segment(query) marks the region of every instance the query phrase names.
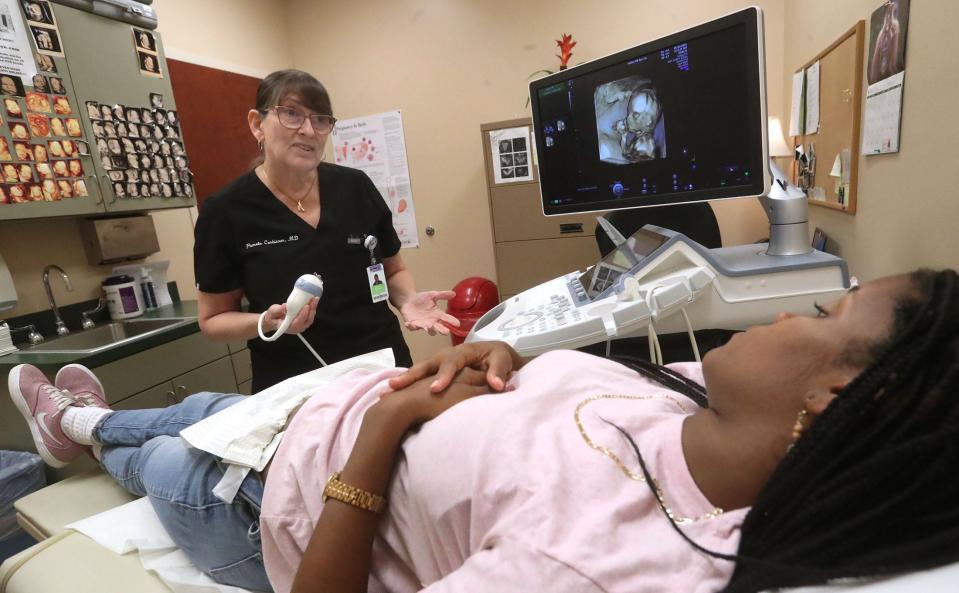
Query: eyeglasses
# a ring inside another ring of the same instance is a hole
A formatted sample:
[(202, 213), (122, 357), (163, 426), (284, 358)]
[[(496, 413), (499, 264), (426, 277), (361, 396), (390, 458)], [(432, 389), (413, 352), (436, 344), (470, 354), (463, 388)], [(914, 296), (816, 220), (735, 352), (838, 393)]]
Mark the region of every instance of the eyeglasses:
[[(307, 116), (298, 110), (290, 107), (279, 105), (264, 111), (275, 111), (280, 124), (289, 129), (299, 129), (302, 125)], [(309, 116), (312, 128), (317, 134), (327, 134), (332, 131), (337, 119), (329, 115), (314, 114)]]

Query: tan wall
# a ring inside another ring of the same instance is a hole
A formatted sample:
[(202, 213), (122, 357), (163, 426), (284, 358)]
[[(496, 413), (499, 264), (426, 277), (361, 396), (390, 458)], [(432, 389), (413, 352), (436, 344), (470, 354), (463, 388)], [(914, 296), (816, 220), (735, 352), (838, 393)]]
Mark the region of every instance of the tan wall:
[[(959, 268), (959, 234), (955, 229), (959, 216), (959, 194), (955, 189), (956, 140), (959, 136), (959, 119), (953, 116), (959, 85), (959, 69), (954, 65), (959, 46), (955, 25), (959, 20), (959, 4), (951, 0), (913, 0), (909, 16), (900, 153), (860, 158), (857, 211), (854, 216), (810, 206), (811, 227), (821, 227), (839, 246), (838, 253), (848, 261), (851, 272), (865, 279), (906, 271), (921, 266)], [(871, 12), (882, 3), (878, 0), (805, 0), (786, 2), (785, 72), (791, 73), (822, 50), (860, 19), (866, 20), (867, 40)], [(788, 75), (782, 79), (785, 105), (789, 102), (789, 79)]]
[[(285, 33), (284, 2), (276, 0), (158, 0), (153, 4), (157, 11), (165, 49), (168, 56), (210, 66), (259, 76), (290, 64), (291, 56)], [(96, 298), (99, 294), (99, 282), (110, 272), (110, 266), (90, 266), (84, 253), (76, 221), (71, 219), (0, 223), (0, 252), (11, 269), (19, 299), (18, 307), (2, 315), (8, 318), (48, 308), (41, 282), (42, 267), (53, 262), (66, 270), (74, 284), (75, 292), (67, 293), (57, 278), (52, 281), (54, 294), (60, 305)], [(171, 259), (170, 279), (177, 280), (183, 298), (195, 298), (192, 259), (192, 208), (156, 212), (152, 213), (160, 240), (161, 252), (149, 259)]]
[[(572, 32), (578, 43), (572, 63), (588, 60), (743, 7), (744, 2), (729, 0), (620, 1), (581, 2), (534, 0), (523, 2), (456, 0), (369, 0), (363, 3), (320, 3), (309, 0), (156, 0), (162, 33), (170, 57), (254, 75), (293, 65), (311, 71), (330, 87), (338, 117), (351, 117), (399, 108), (403, 111), (422, 247), (402, 252), (422, 289), (448, 287), (467, 275), (494, 276), (490, 226), (477, 130), (481, 123), (529, 115), (524, 105), (528, 75), (537, 69), (557, 67), (554, 40), (563, 32)], [(959, 43), (947, 26), (959, 20), (959, 5), (945, 0), (915, 1), (910, 20), (901, 154), (861, 159), (858, 214), (853, 216), (811, 207), (811, 222), (837, 241), (854, 274), (869, 278), (922, 265), (956, 266), (957, 236), (950, 227), (959, 217), (959, 202), (951, 197), (952, 139), (959, 136), (957, 120), (942, 117), (959, 86), (959, 71), (950, 63)], [(770, 0), (758, 3), (766, 13), (768, 97), (771, 115), (787, 113), (790, 72), (817, 53), (860, 18), (866, 19), (879, 0), (850, 0), (846, 2)], [(13, 270), (21, 303), (12, 316), (46, 308), (39, 273), (45, 263), (59, 263), (71, 274), (78, 291), (59, 298), (66, 303), (93, 298), (105, 270), (86, 265), (74, 220), (0, 224), (0, 249)], [(161, 257), (173, 260), (172, 274), (187, 297), (192, 297), (192, 219), (188, 210), (154, 213), (161, 240)], [(749, 243), (766, 234), (766, 219), (753, 201), (729, 201), (715, 204), (726, 244)], [(416, 358), (421, 357), (448, 343), (419, 333), (409, 337)], [(427, 224), (438, 229), (433, 239), (422, 233)]]
[(153, 6), (157, 12), (159, 24), (168, 57), (192, 63), (257, 77), (262, 77), (275, 70), (289, 66), (293, 57), (287, 31), (286, 19), (287, 0), (155, 0)]
[[(470, 274), (495, 278), (491, 231), (483, 173), (483, 158), (477, 132), (481, 123), (526, 116), (527, 77), (536, 70), (557, 68), (555, 40), (563, 33), (572, 33), (577, 43), (571, 63), (586, 61), (742, 8), (742, 0), (599, 0), (592, 2), (537, 0), (518, 2), (498, 0), (370, 0), (360, 3), (289, 0), (288, 20), (295, 66), (312, 72), (329, 87), (337, 116), (344, 118), (402, 109), (421, 247), (402, 251), (421, 288), (447, 288)], [(765, 218), (756, 201), (721, 202), (715, 206), (727, 244), (752, 242), (768, 233)], [(766, 11), (769, 105), (782, 106), (783, 0), (755, 1)], [(408, 337), (415, 359), (448, 343), (419, 333)], [(438, 230), (432, 239), (422, 231), (429, 224)]]

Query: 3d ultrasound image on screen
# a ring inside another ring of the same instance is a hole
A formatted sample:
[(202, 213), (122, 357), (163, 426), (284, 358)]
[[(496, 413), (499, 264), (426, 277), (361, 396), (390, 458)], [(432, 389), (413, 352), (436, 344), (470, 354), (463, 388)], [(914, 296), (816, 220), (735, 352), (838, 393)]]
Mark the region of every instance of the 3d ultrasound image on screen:
[(760, 195), (768, 186), (764, 139), (765, 103), (761, 29), (757, 9), (749, 9), (591, 61), (530, 82), (531, 102), (543, 212), (547, 215), (672, 204)]
[(666, 139), (664, 110), (655, 86), (647, 78), (640, 76), (630, 76), (598, 86), (594, 93), (594, 104), (598, 143), (598, 158), (605, 163), (624, 165), (666, 157)]

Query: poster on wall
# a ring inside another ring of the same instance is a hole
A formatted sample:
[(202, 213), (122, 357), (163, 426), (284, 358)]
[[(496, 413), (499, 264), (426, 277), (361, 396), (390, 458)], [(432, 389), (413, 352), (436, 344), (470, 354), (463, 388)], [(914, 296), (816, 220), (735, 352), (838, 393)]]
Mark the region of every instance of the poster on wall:
[(870, 21), (870, 34), (867, 70), (867, 87), (861, 152), (865, 155), (871, 155), (898, 152), (899, 148), (906, 40), (908, 21), (909, 0), (888, 0), (873, 12)]
[(33, 76), (37, 74), (37, 69), (28, 40), (26, 24), (22, 18), (16, 0), (0, 0), (0, 73), (11, 75), (19, 77), (24, 85), (32, 85)]
[[(533, 180), (529, 147), (530, 147), (529, 128), (525, 126), (495, 130), (489, 132), (490, 138), (491, 160), (494, 174), (494, 184), (529, 181)], [(548, 146), (552, 139), (547, 139)]]
[(334, 159), (336, 164), (360, 169), (368, 175), (386, 202), (393, 215), (393, 224), (404, 248), (419, 246), (401, 110), (388, 112), (345, 120), (338, 120), (332, 133)]

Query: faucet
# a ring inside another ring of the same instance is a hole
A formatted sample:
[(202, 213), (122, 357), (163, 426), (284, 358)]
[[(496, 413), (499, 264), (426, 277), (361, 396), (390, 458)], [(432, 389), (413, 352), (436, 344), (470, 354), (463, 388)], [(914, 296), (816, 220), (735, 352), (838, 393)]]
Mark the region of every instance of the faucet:
[(63, 336), (71, 333), (62, 319), (54, 299), (49, 280), (50, 270), (55, 270), (59, 272), (68, 291), (73, 292), (72, 284), (66, 272), (58, 265), (51, 264), (46, 266), (43, 271), (42, 279), (50, 307), (55, 317), (56, 322), (57, 334)]
[(82, 321), (81, 325), (83, 329), (90, 329), (95, 327), (95, 322), (90, 316), (100, 312), (106, 307), (106, 303), (103, 297), (99, 297), (96, 308), (89, 311), (85, 311), (81, 313)]

